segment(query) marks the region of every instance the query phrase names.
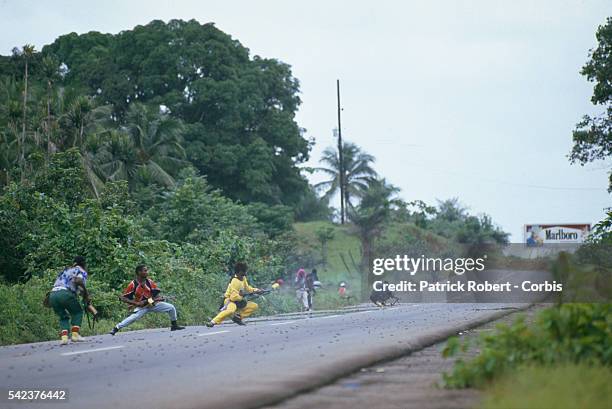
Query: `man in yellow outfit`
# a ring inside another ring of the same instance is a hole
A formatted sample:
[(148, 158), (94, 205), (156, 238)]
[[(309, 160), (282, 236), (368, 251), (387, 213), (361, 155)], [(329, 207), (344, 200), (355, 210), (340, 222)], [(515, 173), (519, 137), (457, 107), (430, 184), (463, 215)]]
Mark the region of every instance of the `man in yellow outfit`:
[(250, 286), (246, 278), (247, 268), (247, 264), (239, 262), (235, 266), (234, 271), (234, 275), (231, 280), (224, 295), (224, 302), (220, 311), (210, 322), (206, 323), (207, 328), (222, 323), (226, 318), (231, 317), (232, 320), (239, 325), (245, 325), (242, 319), (247, 317), (257, 310), (258, 306), (255, 302), (245, 300), (243, 295), (255, 293), (258, 294), (262, 292), (260, 289)]

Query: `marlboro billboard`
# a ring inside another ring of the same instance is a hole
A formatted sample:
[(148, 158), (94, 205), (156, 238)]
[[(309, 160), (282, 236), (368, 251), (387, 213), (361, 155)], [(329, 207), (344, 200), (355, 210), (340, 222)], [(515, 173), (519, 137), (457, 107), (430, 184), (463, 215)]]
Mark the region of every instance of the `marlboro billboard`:
[(591, 224), (530, 224), (525, 226), (524, 233), (525, 243), (529, 246), (534, 247), (549, 244), (583, 243), (590, 232), (591, 228)]

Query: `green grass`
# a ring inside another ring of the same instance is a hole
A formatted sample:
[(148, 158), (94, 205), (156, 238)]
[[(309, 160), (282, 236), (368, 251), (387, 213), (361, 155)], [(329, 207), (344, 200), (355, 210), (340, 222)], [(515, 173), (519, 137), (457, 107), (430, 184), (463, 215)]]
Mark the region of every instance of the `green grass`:
[[(302, 252), (310, 251), (314, 252), (320, 257), (320, 243), (315, 232), (322, 227), (329, 227), (333, 228), (334, 234), (334, 238), (327, 243), (327, 262), (324, 266), (320, 261), (313, 266), (303, 266), (306, 268), (316, 267), (321, 281), (328, 284), (336, 284), (342, 281), (355, 282), (355, 286), (359, 284), (359, 273), (357, 269), (361, 260), (361, 247), (359, 239), (353, 232), (353, 227), (349, 225), (342, 226), (323, 221), (315, 221), (317, 222), (297, 223), (293, 226), (299, 239), (299, 245)], [(342, 261), (343, 256), (350, 269), (349, 271)]]
[(483, 403), (483, 409), (506, 409), (510, 408), (533, 409), (549, 408), (562, 409), (602, 409), (611, 407), (612, 399), (612, 368), (600, 366), (574, 365), (569, 364), (555, 367), (526, 367), (510, 373), (487, 389)]
[[(356, 227), (350, 224), (340, 225), (324, 221), (297, 223), (293, 225), (298, 238), (298, 252), (302, 254), (313, 254), (313, 265), (303, 265), (307, 269), (317, 267), (319, 277), (328, 290), (337, 290), (337, 286), (340, 281), (346, 281), (349, 285), (349, 291), (354, 295), (359, 294), (361, 283), (359, 269), (361, 261), (361, 244), (356, 232)], [(379, 240), (384, 246), (392, 252), (392, 257), (396, 254), (409, 254), (413, 251), (417, 251), (419, 255), (423, 252), (430, 254), (459, 254), (459, 248), (456, 243), (409, 223), (391, 223), (384, 230)], [(321, 246), (317, 236), (317, 230), (326, 227), (333, 228), (334, 236), (327, 244), (327, 262), (323, 265), (321, 255)], [(325, 295), (321, 297), (323, 305), (335, 305), (335, 291), (334, 294)]]

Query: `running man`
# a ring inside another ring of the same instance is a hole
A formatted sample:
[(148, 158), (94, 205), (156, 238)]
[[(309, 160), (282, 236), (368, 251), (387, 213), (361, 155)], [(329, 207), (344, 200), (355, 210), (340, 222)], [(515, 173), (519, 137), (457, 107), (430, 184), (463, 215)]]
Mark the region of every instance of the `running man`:
[(133, 310), (132, 314), (119, 323), (110, 331), (110, 335), (115, 335), (120, 329), (125, 327), (140, 319), (146, 314), (150, 312), (164, 312), (168, 314), (171, 321), (171, 331), (182, 330), (186, 328), (177, 324), (177, 317), (176, 308), (171, 303), (164, 302), (164, 298), (160, 295), (161, 290), (159, 289), (154, 281), (148, 278), (148, 269), (146, 265), (141, 264), (135, 268), (136, 278), (130, 282), (120, 299), (129, 305)]

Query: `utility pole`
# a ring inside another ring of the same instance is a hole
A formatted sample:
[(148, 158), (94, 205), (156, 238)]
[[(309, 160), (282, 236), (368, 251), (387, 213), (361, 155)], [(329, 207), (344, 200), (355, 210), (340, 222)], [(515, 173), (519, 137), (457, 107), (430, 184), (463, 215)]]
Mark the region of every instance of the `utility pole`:
[(343, 159), (342, 140), (341, 131), (341, 115), (340, 92), (340, 84), (338, 78), (337, 83), (337, 104), (338, 126), (338, 147), (339, 169), (340, 200), (341, 202), (341, 224), (345, 224), (345, 216), (346, 212), (345, 207), (346, 207), (345, 198), (344, 164)]

